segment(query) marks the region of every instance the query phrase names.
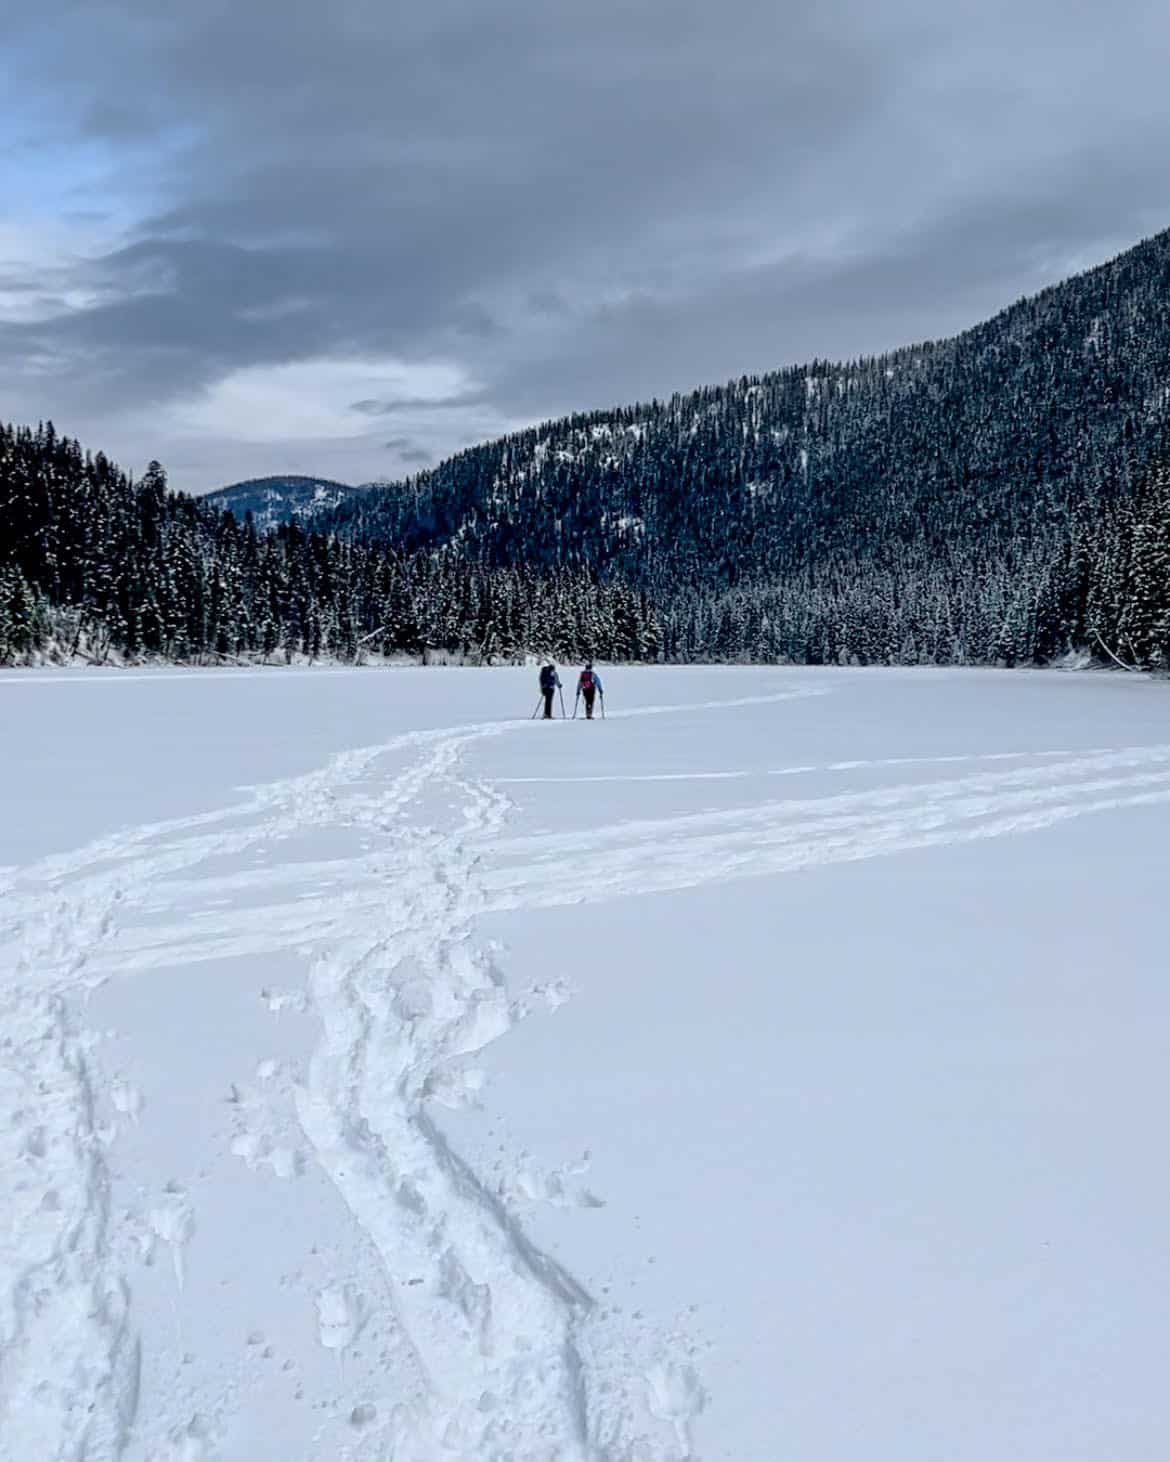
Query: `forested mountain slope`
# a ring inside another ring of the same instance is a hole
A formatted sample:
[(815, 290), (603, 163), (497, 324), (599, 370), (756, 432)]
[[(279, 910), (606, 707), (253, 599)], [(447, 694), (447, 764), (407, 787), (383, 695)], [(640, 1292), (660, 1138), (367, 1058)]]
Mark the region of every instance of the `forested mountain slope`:
[(1101, 553), (1117, 507), (1165, 454), (1170, 418), (1170, 233), (1163, 233), (1105, 265), (1022, 302), (962, 336), (847, 364), (820, 362), (642, 405), (566, 418), (464, 452), (405, 486), (377, 489), (340, 505), (322, 524), (352, 538), (447, 552), (489, 565), (586, 567), (651, 594), (674, 622), (673, 656), (745, 653), (767, 659), (1044, 659), (1086, 634), (1085, 554)]
[(299, 520), (304, 523), (335, 507), (344, 500), (364, 489), (333, 480), (300, 475), (286, 475), (244, 480), (213, 491), (203, 496), (202, 501), (218, 510), (228, 510), (240, 520), (250, 513), (258, 529), (267, 529), (281, 522)]

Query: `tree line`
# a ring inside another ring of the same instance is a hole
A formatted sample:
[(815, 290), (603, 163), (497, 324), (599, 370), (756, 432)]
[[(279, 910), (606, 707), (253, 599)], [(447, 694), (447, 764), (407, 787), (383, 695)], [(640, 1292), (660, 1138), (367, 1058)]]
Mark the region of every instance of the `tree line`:
[(155, 462), (137, 483), (99, 454), (91, 456), (49, 424), (36, 429), (0, 427), (0, 663), (79, 657), (98, 663), (152, 658), (186, 663), (333, 658), (351, 662), (364, 653), (418, 657), (440, 654), (476, 663), (504, 661), (535, 652), (560, 658), (657, 659), (662, 631), (648, 597), (616, 582), (600, 583), (589, 572), (494, 570), (441, 553), (404, 553), (388, 546), (354, 543), (289, 522), (265, 531), (168, 489), (164, 470)]
[(353, 662), (364, 652), (489, 663), (538, 654), (570, 659), (669, 661), (739, 660), (809, 664), (1044, 664), (1079, 649), (1138, 668), (1162, 667), (1170, 657), (1170, 470), (1156, 463), (1131, 493), (1099, 502), (1064, 530), (1053, 525), (1028, 537), (993, 535), (936, 551), (914, 544), (869, 555), (839, 552), (762, 582), (715, 590), (692, 582), (659, 597), (582, 567), (545, 570), (469, 562), (449, 551), (412, 551), (285, 523), (265, 532), (169, 489), (157, 463), (137, 482), (47, 426), (35, 430), (0, 428), (0, 491), (4, 528), (0, 549), (0, 662), (12, 663), (49, 655), (95, 661), (153, 659), (190, 663), (330, 657)]

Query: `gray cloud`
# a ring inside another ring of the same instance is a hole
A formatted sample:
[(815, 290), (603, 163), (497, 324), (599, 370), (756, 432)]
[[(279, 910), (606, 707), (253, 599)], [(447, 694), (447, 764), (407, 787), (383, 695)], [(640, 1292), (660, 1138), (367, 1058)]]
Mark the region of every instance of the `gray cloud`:
[[(150, 0), (57, 1), (16, 33), (12, 49), (37, 87), (0, 103), (19, 155), (53, 154), (55, 186), (26, 162), (28, 248), (21, 255), (0, 232), (0, 386), (9, 411), (47, 415), (135, 465), (160, 454), (179, 485), (198, 490), (264, 467), (358, 477), (378, 472), (388, 450), (405, 462), (426, 461), (477, 434), (563, 411), (655, 395), (815, 356), (853, 356), (955, 330), (1170, 221), (1169, 119), (1142, 100), (1159, 93), (1170, 20), (1162, 5), (1129, 0), (1103, 19), (1099, 7), (1059, 0), (948, 7), (921, 0), (832, 0), (818, 8), (767, 0), (602, 0), (572, 9), (538, 0), (435, 0), (412, 11), (361, 0), (259, 0), (167, 9)], [(345, 396), (320, 436), (265, 447), (243, 432), (244, 394), (220, 421), (213, 411), (242, 371), (260, 404), (263, 372), (305, 364), (298, 386), (313, 401), (313, 361), (452, 367), (450, 391)], [(202, 403), (198, 442), (181, 425), (192, 403)], [(54, 257), (44, 260), (38, 229), (54, 221)], [(407, 434), (386, 441), (387, 416)]]
[(350, 403), (350, 410), (363, 416), (376, 418), (392, 416), (421, 408), (433, 413), (452, 412), (461, 413), (469, 403), (486, 400), (486, 392), (478, 390), (474, 391), (460, 389), (451, 399), (436, 401), (431, 397), (419, 396), (399, 396), (387, 398), (366, 398)]
[(414, 465), (420, 465), (429, 463), (433, 460), (432, 455), (427, 449), (413, 444), (409, 438), (397, 437), (384, 442), (384, 448), (395, 453), (399, 460), (405, 464)]

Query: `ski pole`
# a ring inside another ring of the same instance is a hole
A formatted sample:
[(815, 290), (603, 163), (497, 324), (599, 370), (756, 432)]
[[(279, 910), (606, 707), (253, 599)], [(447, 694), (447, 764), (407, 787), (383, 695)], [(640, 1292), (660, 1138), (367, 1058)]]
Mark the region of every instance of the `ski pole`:
[(562, 720), (567, 718), (563, 693), (563, 688), (558, 687), (562, 712)]
[(543, 698), (543, 696), (539, 697), (530, 719), (535, 719), (540, 709)]
[(580, 696), (580, 689), (578, 689), (575, 697), (574, 708), (572, 719), (576, 719)]
[(605, 720), (605, 701), (604, 692), (600, 692), (601, 712), (601, 718)]

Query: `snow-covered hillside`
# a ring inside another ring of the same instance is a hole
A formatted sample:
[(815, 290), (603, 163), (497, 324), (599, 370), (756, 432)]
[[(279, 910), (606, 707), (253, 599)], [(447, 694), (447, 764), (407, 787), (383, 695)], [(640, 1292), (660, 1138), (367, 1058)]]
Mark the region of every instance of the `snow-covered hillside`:
[(0, 1457), (98, 1462), (372, 1462), (376, 1459), (790, 1459), (794, 1462), (1062, 1462), (1160, 1457), (1170, 1189), (1161, 1154), (1170, 1004), (1162, 923), (1170, 782), (1167, 688), (1137, 678), (1040, 673), (664, 669), (608, 672), (605, 722), (533, 723), (534, 675), (520, 671), (10, 672), (0, 678), (7, 755), (0, 912)]
[(231, 512), (241, 521), (250, 512), (258, 532), (264, 532), (284, 522), (295, 520), (308, 522), (335, 508), (345, 499), (365, 491), (365, 487), (357, 487), (331, 480), (300, 476), (281, 476), (247, 480), (212, 491), (203, 497), (204, 502)]

